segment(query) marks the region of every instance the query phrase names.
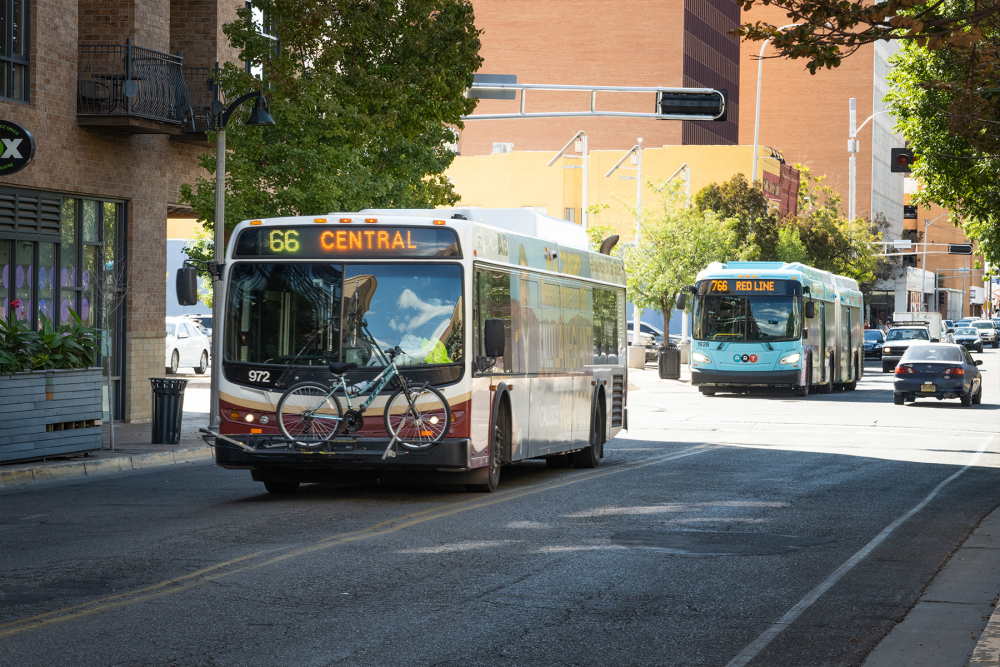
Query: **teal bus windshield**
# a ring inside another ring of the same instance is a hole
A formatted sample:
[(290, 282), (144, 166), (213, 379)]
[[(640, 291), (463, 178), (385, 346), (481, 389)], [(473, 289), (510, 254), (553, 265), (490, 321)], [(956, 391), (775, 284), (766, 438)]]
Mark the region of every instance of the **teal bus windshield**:
[(726, 342), (755, 341), (784, 341), (797, 339), (801, 336), (800, 296), (734, 296), (713, 294), (697, 296), (694, 310), (694, 339)]

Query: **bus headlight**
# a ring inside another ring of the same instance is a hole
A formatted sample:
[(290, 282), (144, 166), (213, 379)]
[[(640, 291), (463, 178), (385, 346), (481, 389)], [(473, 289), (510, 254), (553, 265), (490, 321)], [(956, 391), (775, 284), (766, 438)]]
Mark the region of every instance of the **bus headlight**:
[(785, 356), (779, 360), (779, 364), (795, 364), (799, 362), (801, 358), (800, 353), (794, 353)]
[(693, 352), (692, 357), (695, 362), (704, 363), (711, 363), (711, 359), (705, 355), (698, 352)]

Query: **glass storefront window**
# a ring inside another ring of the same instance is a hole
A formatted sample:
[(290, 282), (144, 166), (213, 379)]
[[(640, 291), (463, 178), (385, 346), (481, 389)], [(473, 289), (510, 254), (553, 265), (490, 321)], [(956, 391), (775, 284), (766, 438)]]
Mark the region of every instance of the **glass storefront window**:
[(39, 268), (37, 277), (39, 325), (41, 327), (41, 315), (51, 320), (54, 315), (53, 301), (55, 297), (55, 280), (56, 276), (55, 263), (55, 243), (39, 243)]
[(98, 210), (99, 202), (91, 200), (84, 200), (82, 203), (82, 240), (86, 243), (95, 243), (99, 242)]
[(32, 307), (32, 283), (34, 247), (34, 243), (29, 241), (17, 241), (16, 246), (15, 291), (15, 298), (20, 300), (22, 306), (18, 311), (18, 319), (31, 321), (33, 312)]
[(10, 299), (10, 283), (11, 269), (9, 243), (5, 241), (0, 241), (0, 318), (6, 320), (8, 311), (8, 306)]
[(79, 314), (83, 325), (94, 326), (96, 322), (96, 289), (95, 278), (99, 277), (98, 268), (98, 258), (100, 247), (89, 245), (84, 247), (83, 263), (80, 282), (82, 290)]

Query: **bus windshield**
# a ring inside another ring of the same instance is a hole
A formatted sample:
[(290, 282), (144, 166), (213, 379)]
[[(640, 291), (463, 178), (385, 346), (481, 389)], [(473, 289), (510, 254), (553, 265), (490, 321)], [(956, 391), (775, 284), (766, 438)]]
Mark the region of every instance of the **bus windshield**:
[(406, 354), (396, 360), (402, 366), (461, 362), (463, 354), (462, 284), (460, 266), (437, 264), (373, 264), (369, 265), (296, 262), (255, 263), (239, 262), (234, 266), (229, 283), (225, 348), (226, 361), (269, 364), (323, 365), (338, 361), (353, 362), (363, 366), (382, 366), (382, 359), (373, 348), (373, 340), (384, 351), (399, 345)]
[(699, 340), (730, 341), (776, 341), (797, 339), (801, 334), (800, 297), (792, 296), (733, 296), (710, 295), (698, 297), (695, 304), (694, 323), (694, 337)]

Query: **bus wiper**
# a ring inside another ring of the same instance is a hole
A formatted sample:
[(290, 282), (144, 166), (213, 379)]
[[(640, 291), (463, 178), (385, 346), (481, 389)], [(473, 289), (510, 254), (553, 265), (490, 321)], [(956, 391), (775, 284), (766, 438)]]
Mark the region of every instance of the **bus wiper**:
[(768, 342), (764, 341), (763, 343), (766, 348), (770, 351), (773, 351), (773, 348)]

